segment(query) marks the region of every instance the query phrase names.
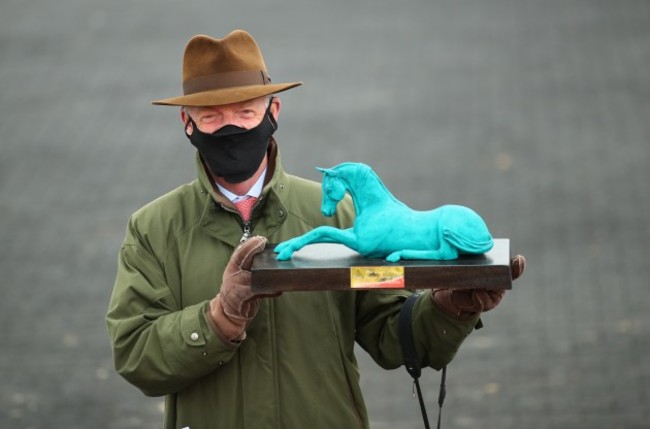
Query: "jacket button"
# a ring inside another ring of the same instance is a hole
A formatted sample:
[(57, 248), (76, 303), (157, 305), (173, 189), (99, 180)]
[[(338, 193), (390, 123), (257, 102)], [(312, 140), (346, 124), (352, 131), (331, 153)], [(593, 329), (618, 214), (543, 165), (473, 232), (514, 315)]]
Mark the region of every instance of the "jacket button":
[(284, 215), (284, 211), (282, 210), (278, 210), (278, 215), (279, 217), (283, 217)]
[(199, 338), (199, 334), (196, 332), (192, 332), (190, 336), (191, 340), (193, 341), (197, 341)]

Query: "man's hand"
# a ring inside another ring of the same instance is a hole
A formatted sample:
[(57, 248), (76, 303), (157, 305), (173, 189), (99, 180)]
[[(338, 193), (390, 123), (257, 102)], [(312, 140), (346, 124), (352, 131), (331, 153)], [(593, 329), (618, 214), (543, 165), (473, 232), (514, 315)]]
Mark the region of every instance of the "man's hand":
[[(435, 289), (432, 294), (432, 299), (435, 305), (448, 315), (459, 320), (467, 320), (471, 319), (482, 312), (488, 311), (496, 307), (500, 302), (505, 294), (505, 290), (468, 289), (464, 290), (440, 289)], [(522, 255), (516, 255), (510, 263), (512, 281), (518, 278), (524, 273), (526, 261)]]
[(208, 317), (218, 334), (227, 342), (237, 342), (245, 339), (245, 331), (248, 325), (256, 315), (259, 308), (259, 298), (269, 295), (254, 294), (251, 289), (251, 274), (250, 270), (254, 256), (263, 251), (266, 244), (266, 238), (259, 236), (254, 236), (238, 246), (233, 253), (223, 273), (221, 289), (215, 298), (211, 300)]

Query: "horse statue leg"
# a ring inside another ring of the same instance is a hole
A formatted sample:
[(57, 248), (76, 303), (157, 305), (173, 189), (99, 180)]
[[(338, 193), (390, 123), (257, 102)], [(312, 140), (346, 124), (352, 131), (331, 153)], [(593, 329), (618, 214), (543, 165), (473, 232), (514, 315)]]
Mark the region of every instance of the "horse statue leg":
[(316, 243), (339, 243), (344, 245), (355, 251), (357, 250), (357, 240), (352, 228), (343, 230), (329, 226), (320, 226), (302, 235), (285, 241), (279, 244), (274, 248), (274, 252), (278, 253), (277, 260), (290, 260), (294, 252), (309, 244)]
[(441, 241), (439, 248), (434, 250), (418, 250), (406, 249), (393, 252), (386, 257), (386, 261), (391, 262), (396, 262), (402, 259), (438, 260), (453, 260), (458, 258), (459, 254), (457, 249), (446, 241)]

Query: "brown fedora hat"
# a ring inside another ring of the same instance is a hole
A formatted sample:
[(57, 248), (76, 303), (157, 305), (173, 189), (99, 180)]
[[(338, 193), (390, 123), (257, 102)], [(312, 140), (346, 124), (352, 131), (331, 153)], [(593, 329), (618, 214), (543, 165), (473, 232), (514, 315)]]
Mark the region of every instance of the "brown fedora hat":
[(183, 62), (183, 96), (151, 102), (156, 105), (204, 106), (221, 105), (244, 101), (287, 90), (303, 84), (299, 82), (272, 84), (267, 72), (260, 48), (250, 34), (242, 30), (235, 30), (222, 39), (216, 39), (203, 35), (198, 35), (191, 38), (186, 47)]

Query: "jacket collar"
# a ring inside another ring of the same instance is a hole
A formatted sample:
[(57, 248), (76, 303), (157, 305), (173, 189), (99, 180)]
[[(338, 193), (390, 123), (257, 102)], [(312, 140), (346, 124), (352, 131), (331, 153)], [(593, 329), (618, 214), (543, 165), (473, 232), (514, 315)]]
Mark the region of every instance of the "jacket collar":
[[(268, 164), (264, 187), (253, 212), (251, 223), (251, 234), (269, 236), (274, 232), (278, 230), (287, 217), (286, 197), (287, 191), (286, 186), (288, 177), (281, 167), (280, 156), (276, 141), (271, 137), (268, 152)], [(198, 183), (205, 198), (200, 224), (209, 234), (234, 246), (238, 244), (243, 232), (243, 222), (233, 203), (220, 192), (214, 183), (206, 167), (197, 152), (196, 159), (198, 178)]]

